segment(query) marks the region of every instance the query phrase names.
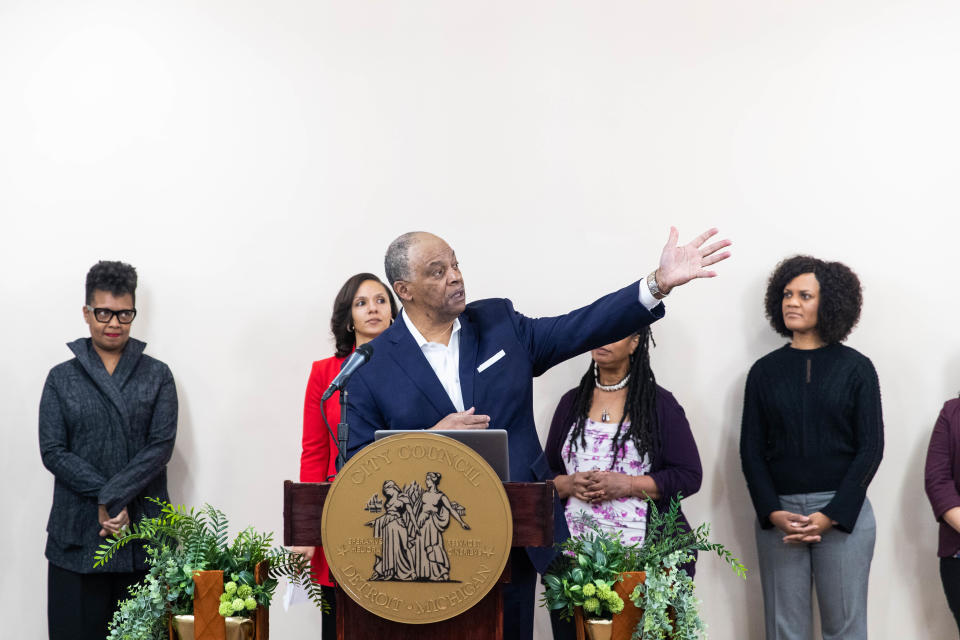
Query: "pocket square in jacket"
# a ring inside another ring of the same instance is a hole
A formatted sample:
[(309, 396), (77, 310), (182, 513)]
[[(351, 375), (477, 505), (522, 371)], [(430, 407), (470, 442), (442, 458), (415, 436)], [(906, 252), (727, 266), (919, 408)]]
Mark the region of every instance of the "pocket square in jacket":
[(506, 355), (504, 350), (501, 349), (500, 351), (490, 358), (485, 361), (477, 367), (477, 372), (481, 373), (501, 359)]

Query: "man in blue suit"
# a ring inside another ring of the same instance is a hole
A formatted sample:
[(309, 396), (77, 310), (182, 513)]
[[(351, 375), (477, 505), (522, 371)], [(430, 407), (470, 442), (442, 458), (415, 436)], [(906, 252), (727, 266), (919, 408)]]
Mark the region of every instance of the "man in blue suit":
[[(532, 399), (532, 379), (559, 363), (589, 350), (621, 339), (664, 315), (661, 299), (675, 287), (697, 278), (717, 275), (705, 268), (730, 256), (719, 250), (731, 244), (726, 240), (704, 245), (717, 231), (712, 228), (687, 245), (679, 246), (677, 229), (672, 228), (657, 269), (644, 279), (562, 316), (533, 319), (517, 313), (508, 299), (488, 299), (466, 304), (463, 278), (454, 252), (441, 238), (425, 232), (409, 232), (392, 241), (385, 258), (386, 275), (404, 307), (396, 322), (373, 341), (374, 357), (354, 374), (348, 386), (350, 402), (346, 418), (350, 426), (348, 456), (372, 441), (377, 429), (453, 429), (504, 428), (508, 430), (511, 481), (536, 481), (549, 476), (535, 424)], [(511, 582), (504, 590), (504, 637), (530, 640), (532, 629), (536, 570), (543, 572), (554, 553), (549, 548), (511, 554)], [(555, 530), (567, 531), (561, 508), (555, 509)]]

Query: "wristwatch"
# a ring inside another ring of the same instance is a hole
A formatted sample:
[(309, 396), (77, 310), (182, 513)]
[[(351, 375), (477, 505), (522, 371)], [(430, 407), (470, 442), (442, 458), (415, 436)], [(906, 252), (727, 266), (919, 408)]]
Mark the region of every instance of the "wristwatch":
[(661, 300), (669, 294), (661, 292), (658, 286), (656, 278), (656, 270), (655, 270), (649, 274), (646, 279), (646, 283), (651, 294), (656, 300)]

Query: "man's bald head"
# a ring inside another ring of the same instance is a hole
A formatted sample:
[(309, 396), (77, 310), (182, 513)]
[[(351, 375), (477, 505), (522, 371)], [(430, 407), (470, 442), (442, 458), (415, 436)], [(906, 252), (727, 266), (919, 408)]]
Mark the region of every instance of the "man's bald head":
[(410, 251), (412, 247), (427, 238), (440, 239), (435, 235), (421, 231), (414, 231), (405, 233), (393, 240), (388, 247), (385, 257), (385, 272), (388, 284), (392, 285), (399, 280), (409, 281), (413, 278), (410, 265)]

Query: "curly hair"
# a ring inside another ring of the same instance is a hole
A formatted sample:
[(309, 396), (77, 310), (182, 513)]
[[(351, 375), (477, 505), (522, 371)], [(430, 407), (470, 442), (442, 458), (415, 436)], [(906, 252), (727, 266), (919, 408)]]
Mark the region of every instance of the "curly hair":
[[(655, 377), (650, 365), (649, 346), (653, 341), (649, 327), (644, 327), (635, 334), (639, 339), (638, 346), (630, 357), (629, 379), (623, 414), (611, 443), (613, 456), (610, 469), (614, 468), (618, 456), (624, 453), (623, 449), (628, 439), (633, 442), (638, 454), (642, 458), (649, 454), (651, 464), (656, 464), (662, 449), (662, 440), (656, 405), (657, 387)], [(593, 360), (582, 379), (573, 399), (575, 423), (571, 431), (570, 439), (571, 443), (570, 454), (579, 447), (585, 447), (585, 424), (591, 408), (596, 380)], [(631, 421), (625, 433), (623, 427), (627, 418)]]
[(390, 303), (392, 320), (396, 318), (399, 309), (390, 290), (376, 275), (369, 273), (359, 273), (348, 279), (340, 289), (335, 299), (330, 325), (335, 340), (336, 350), (336, 356), (342, 358), (350, 355), (356, 344), (356, 338), (352, 326), (352, 309), (354, 297), (364, 281), (375, 281), (383, 286)]
[(135, 304), (135, 292), (137, 284), (137, 272), (133, 266), (119, 261), (107, 261), (101, 260), (91, 267), (86, 276), (86, 304), (91, 305), (93, 301), (94, 291), (98, 290), (108, 292), (114, 296), (118, 297), (123, 295), (130, 294)]
[(827, 262), (807, 255), (797, 255), (782, 261), (777, 265), (768, 281), (765, 297), (765, 313), (773, 329), (783, 336), (792, 337), (793, 332), (785, 326), (782, 310), (783, 292), (788, 283), (801, 274), (812, 273), (820, 284), (820, 295), (816, 328), (821, 339), (828, 344), (838, 343), (846, 339), (858, 322), (862, 306), (862, 290), (859, 278), (849, 267), (839, 262)]

